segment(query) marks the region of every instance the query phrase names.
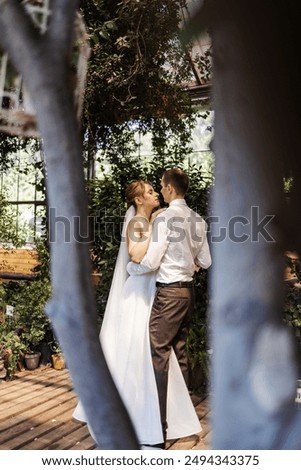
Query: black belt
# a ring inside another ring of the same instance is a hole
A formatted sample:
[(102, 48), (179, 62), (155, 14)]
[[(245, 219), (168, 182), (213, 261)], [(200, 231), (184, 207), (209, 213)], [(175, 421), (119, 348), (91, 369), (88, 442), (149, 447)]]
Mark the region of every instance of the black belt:
[(188, 282), (184, 282), (180, 281), (179, 282), (167, 283), (156, 282), (156, 287), (166, 287), (183, 288), (191, 288), (193, 287), (193, 283), (192, 281)]

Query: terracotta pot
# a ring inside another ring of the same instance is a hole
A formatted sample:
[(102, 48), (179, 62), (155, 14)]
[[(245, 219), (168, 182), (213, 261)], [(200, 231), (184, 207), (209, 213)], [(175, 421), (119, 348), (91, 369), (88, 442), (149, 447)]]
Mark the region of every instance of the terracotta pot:
[(35, 352), (33, 353), (26, 353), (24, 356), (25, 362), (27, 369), (32, 370), (36, 369), (39, 365), (40, 358), (41, 354), (41, 352)]
[(52, 360), (53, 368), (57, 370), (59, 370), (64, 369), (65, 365), (64, 359), (62, 353), (56, 353), (58, 354), (54, 354), (51, 356)]

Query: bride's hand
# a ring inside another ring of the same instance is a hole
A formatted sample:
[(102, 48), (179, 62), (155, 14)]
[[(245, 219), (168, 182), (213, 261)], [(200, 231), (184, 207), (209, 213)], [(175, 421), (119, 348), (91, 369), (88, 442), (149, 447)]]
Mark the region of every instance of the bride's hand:
[(161, 208), (152, 213), (150, 221), (151, 225), (152, 224), (158, 215), (159, 215), (167, 209), (165, 208)]

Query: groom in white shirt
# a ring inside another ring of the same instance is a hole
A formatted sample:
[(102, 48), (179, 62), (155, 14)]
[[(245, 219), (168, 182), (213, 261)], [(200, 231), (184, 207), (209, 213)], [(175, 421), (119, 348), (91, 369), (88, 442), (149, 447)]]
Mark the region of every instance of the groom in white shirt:
[(188, 386), (188, 363), (186, 349), (189, 322), (194, 308), (194, 300), (193, 277), (195, 270), (200, 267), (207, 269), (211, 264), (211, 257), (206, 232), (206, 224), (202, 217), (188, 207), (185, 200), (185, 196), (189, 185), (189, 180), (184, 171), (176, 169), (164, 171), (161, 182), (161, 192), (165, 202), (169, 204), (168, 208), (154, 220), (151, 242), (146, 254), (140, 264), (129, 263), (128, 270), (130, 274), (140, 274), (150, 271), (158, 270), (156, 285), (157, 289), (152, 308), (149, 327), (152, 358), (158, 391), (162, 427), (164, 439), (163, 449), (165, 445), (167, 427), (166, 416), (167, 386), (170, 351), (174, 349), (185, 380)]

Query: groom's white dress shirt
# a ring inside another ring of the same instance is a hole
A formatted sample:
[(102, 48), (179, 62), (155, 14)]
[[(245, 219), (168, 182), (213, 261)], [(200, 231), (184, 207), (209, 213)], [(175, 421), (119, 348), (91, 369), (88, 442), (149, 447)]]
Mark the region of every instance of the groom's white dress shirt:
[(184, 199), (175, 199), (170, 204), (168, 208), (156, 218), (153, 225), (152, 236), (147, 252), (142, 260), (140, 264), (129, 262), (127, 269), (130, 275), (134, 275), (141, 274), (152, 271), (158, 270), (156, 280), (163, 283), (169, 283), (182, 281), (187, 282), (192, 281), (193, 275), (195, 271), (195, 263), (206, 270), (211, 264), (211, 257), (206, 233), (207, 225), (203, 218), (188, 207)]

